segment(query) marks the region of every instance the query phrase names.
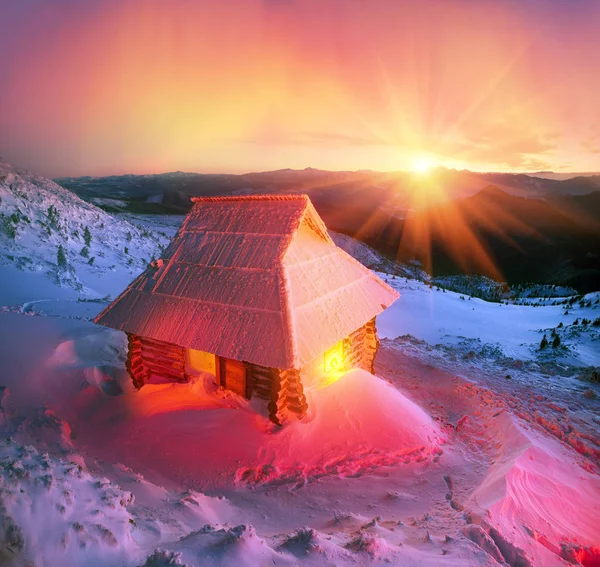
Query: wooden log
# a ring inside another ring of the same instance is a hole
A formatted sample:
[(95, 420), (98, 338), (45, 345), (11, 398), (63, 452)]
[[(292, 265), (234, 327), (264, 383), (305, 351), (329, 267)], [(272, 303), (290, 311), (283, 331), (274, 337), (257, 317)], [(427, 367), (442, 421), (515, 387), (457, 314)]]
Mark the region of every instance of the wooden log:
[(185, 366), (178, 361), (174, 361), (167, 359), (158, 359), (154, 358), (142, 357), (145, 363), (149, 365), (154, 365), (171, 369), (183, 372), (185, 367)]
[(137, 389), (141, 388), (147, 381), (148, 375), (142, 359), (138, 357), (137, 353), (139, 350), (139, 338), (134, 335), (128, 334), (128, 354), (126, 362), (126, 368), (132, 380), (134, 387)]
[(128, 335), (129, 350), (128, 354), (127, 367), (135, 387), (139, 389), (150, 380), (151, 375), (178, 383), (187, 381), (188, 377), (185, 372), (185, 352), (183, 348), (167, 343), (163, 343), (134, 335)]
[(169, 348), (177, 350), (183, 348), (173, 343), (166, 342), (153, 339), (144, 336), (140, 336), (140, 341), (145, 345), (156, 348), (164, 348), (168, 349)]
[(183, 368), (185, 362), (179, 359), (165, 356), (149, 356), (145, 353), (142, 354), (143, 359), (149, 362), (153, 362), (166, 365), (175, 366)]
[(183, 383), (187, 382), (187, 378), (183, 375), (169, 375), (162, 372), (158, 372), (150, 370), (148, 374), (148, 382), (152, 382), (152, 377), (160, 381), (165, 381), (175, 383)]
[(266, 389), (254, 389), (253, 394), (257, 397), (266, 400), (271, 400), (271, 391)]
[(288, 404), (287, 409), (289, 411), (297, 415), (297, 417), (301, 418), (305, 416), (308, 410), (308, 405), (305, 403), (301, 405), (296, 405)]
[(273, 373), (273, 383), (271, 391), (271, 400), (267, 407), (271, 421), (279, 425), (283, 423), (287, 415), (285, 395), (285, 391), (287, 383), (285, 372), (279, 370)]
[(273, 375), (273, 369), (267, 367), (263, 367), (258, 365), (251, 365), (253, 364), (249, 365), (250, 369), (250, 372), (255, 375), (259, 375), (272, 379)]
[(171, 376), (175, 377), (178, 381), (183, 379), (184, 375), (185, 375), (184, 371), (163, 366), (156, 364), (152, 364), (150, 363), (145, 365), (148, 370), (153, 372), (157, 374), (161, 374), (166, 377)]
[(365, 351), (365, 369), (374, 374), (374, 364), (375, 358), (380, 342), (377, 334), (375, 317), (365, 325), (367, 337), (365, 342), (366, 346)]
[(258, 384), (263, 384), (267, 386), (271, 386), (273, 384), (273, 380), (272, 377), (266, 378), (255, 374), (251, 374), (255, 383)]
[(294, 384), (296, 385), (288, 386), (287, 389), (287, 393), (288, 397), (290, 397), (304, 395), (303, 386), (300, 384)]
[(149, 356), (163, 358), (163, 357), (177, 359), (184, 361), (184, 354), (182, 349), (178, 351), (167, 349), (162, 350), (160, 349), (150, 348), (145, 345), (142, 345), (141, 350), (144, 354), (144, 355)]

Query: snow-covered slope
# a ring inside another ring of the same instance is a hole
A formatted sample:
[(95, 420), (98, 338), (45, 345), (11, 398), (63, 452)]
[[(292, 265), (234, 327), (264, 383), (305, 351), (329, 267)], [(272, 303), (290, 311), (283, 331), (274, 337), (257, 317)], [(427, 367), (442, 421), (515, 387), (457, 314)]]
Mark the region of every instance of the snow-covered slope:
[[(33, 230), (3, 242), (37, 253), (44, 268), (38, 272), (19, 269), (2, 248), (5, 265), (0, 265), (0, 439), (0, 564), (72, 567), (209, 566), (302, 566), (411, 565), (423, 567), (560, 567), (597, 565), (600, 558), (600, 489), (599, 464), (600, 386), (572, 377), (576, 366), (597, 362), (597, 327), (580, 321), (598, 317), (597, 293), (569, 306), (568, 316), (564, 306), (503, 305), (469, 298), (415, 280), (382, 274), (402, 295), (377, 321), (383, 339), (376, 361), (377, 377), (356, 370), (323, 387), (306, 388), (311, 407), (307, 419), (280, 430), (253, 409), (252, 402), (201, 380), (186, 384), (148, 385), (136, 392), (124, 368), (126, 339), (123, 334), (88, 322), (106, 303), (102, 297), (120, 292), (133, 278), (128, 265), (92, 267), (72, 257), (80, 243), (54, 228), (49, 244)], [(59, 242), (66, 248), (81, 280), (98, 294), (93, 301), (47, 277)], [(173, 231), (174, 224), (159, 218), (131, 218), (127, 226), (137, 225), (151, 233)], [(562, 346), (545, 352), (536, 351), (541, 336), (553, 329), (561, 336)], [(110, 241), (106, 250), (96, 237), (96, 257), (119, 262), (118, 240)], [(105, 227), (123, 222), (101, 214)], [(48, 205), (34, 207), (42, 222)], [(73, 209), (90, 214), (75, 201), (62, 215)], [(347, 239), (348, 249), (362, 248)]]
[[(460, 293), (433, 288), (422, 282), (403, 278), (393, 278), (383, 273), (379, 275), (401, 293), (401, 299), (377, 317), (380, 336), (390, 338), (409, 335), (433, 345), (442, 345), (454, 348), (462, 354), (481, 351), (497, 358), (543, 362), (555, 362), (577, 366), (600, 366), (600, 325), (593, 323), (600, 318), (600, 292), (587, 294), (571, 306), (553, 305), (554, 300), (547, 300), (547, 305), (528, 305), (490, 302)], [(544, 334), (551, 343), (554, 335), (559, 336), (561, 345), (540, 350), (539, 346)]]
[(23, 270), (44, 273), (54, 281), (71, 286), (80, 291), (94, 290), (94, 283), (107, 274), (118, 270), (127, 272), (131, 277), (145, 267), (148, 261), (160, 253), (160, 247), (166, 245), (167, 239), (164, 234), (142, 229), (126, 220), (113, 217), (50, 180), (13, 167), (0, 161), (0, 265), (12, 265)]
[(380, 271), (398, 276), (425, 281), (429, 281), (430, 277), (426, 272), (422, 270), (418, 261), (415, 261), (409, 264), (397, 262), (388, 258), (368, 245), (347, 235), (329, 230), (329, 234), (336, 245), (363, 264), (373, 270)]

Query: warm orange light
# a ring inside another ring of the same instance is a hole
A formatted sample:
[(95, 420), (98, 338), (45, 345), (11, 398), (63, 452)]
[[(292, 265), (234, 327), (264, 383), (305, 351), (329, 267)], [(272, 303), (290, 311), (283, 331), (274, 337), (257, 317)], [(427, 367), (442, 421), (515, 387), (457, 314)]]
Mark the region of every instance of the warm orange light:
[(326, 375), (334, 372), (342, 370), (344, 362), (344, 353), (343, 342), (341, 341), (325, 352), (324, 359), (324, 371)]
[(341, 341), (325, 352), (324, 359), (323, 376), (319, 383), (319, 387), (326, 387), (340, 379), (347, 369), (346, 368), (343, 341)]
[(432, 168), (434, 164), (433, 160), (428, 156), (419, 156), (413, 160), (412, 169), (415, 173), (421, 174), (425, 174)]

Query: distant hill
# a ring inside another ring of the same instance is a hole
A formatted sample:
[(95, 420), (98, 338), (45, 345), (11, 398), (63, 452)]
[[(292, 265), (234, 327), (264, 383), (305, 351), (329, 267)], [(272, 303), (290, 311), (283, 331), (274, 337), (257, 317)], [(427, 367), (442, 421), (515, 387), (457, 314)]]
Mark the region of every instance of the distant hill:
[(126, 209), (133, 212), (185, 213), (190, 207), (190, 196), (256, 193), (276, 193), (307, 192), (315, 202), (331, 206), (339, 199), (359, 197), (367, 201), (378, 200), (401, 214), (408, 210), (427, 207), (430, 203), (422, 188), (435, 193), (436, 201), (470, 197), (491, 184), (510, 194), (524, 196), (584, 194), (600, 190), (600, 175), (561, 180), (548, 179), (522, 174), (496, 173), (478, 173), (439, 168), (423, 176), (405, 172), (340, 171), (332, 172), (308, 168), (303, 170), (288, 169), (239, 175), (225, 174), (204, 174), (177, 172), (152, 175), (131, 175), (99, 177), (60, 178), (55, 181), (91, 202), (98, 198), (103, 199), (102, 207), (108, 209), (112, 206), (104, 200), (112, 198), (121, 202), (114, 205), (115, 210)]
[(70, 178), (57, 180), (60, 184), (108, 211), (183, 213), (189, 211), (191, 196), (307, 192), (330, 229), (357, 238), (381, 252), (404, 261), (417, 257), (434, 276), (473, 272), (504, 279), (510, 283), (535, 282), (566, 284), (584, 291), (599, 289), (600, 235), (598, 231), (600, 187), (600, 174), (560, 180), (542, 178), (533, 175), (502, 173), (478, 173), (440, 168), (421, 176), (404, 172), (381, 173), (369, 171), (325, 171), (309, 168), (304, 170), (282, 170), (239, 175), (201, 174), (177, 172), (157, 175), (134, 175), (94, 178)]
[(565, 195), (542, 199), (523, 198), (508, 194), (495, 187), (489, 187), (471, 197), (418, 213), (407, 219), (396, 242), (386, 242), (388, 249), (397, 249), (398, 258), (418, 257), (435, 275), (465, 272), (479, 273), (512, 283), (537, 282), (568, 285), (585, 292), (600, 289), (600, 192), (583, 195)]

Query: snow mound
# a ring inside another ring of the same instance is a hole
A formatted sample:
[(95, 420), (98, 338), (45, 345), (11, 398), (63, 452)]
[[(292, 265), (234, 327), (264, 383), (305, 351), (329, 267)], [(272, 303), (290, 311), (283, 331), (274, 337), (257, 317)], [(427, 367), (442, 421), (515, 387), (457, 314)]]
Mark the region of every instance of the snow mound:
[[(255, 485), (285, 483), (303, 484), (323, 475), (358, 476), (382, 466), (417, 463), (438, 456), (445, 440), (435, 422), (420, 408), (385, 381), (362, 370), (353, 370), (326, 387), (307, 391), (309, 413), (305, 419), (277, 428), (239, 396), (218, 389), (202, 379), (185, 384), (147, 385), (139, 391), (133, 390), (123, 369), (110, 369), (105, 360), (110, 350), (119, 348), (118, 341), (107, 340), (106, 333), (89, 333), (88, 327), (81, 327), (52, 350), (39, 370), (38, 390), (49, 405), (76, 433), (76, 445), (88, 448), (95, 457), (120, 462), (135, 469), (143, 465), (153, 483), (182, 479), (187, 487), (204, 489), (207, 485)], [(153, 441), (151, 445), (139, 441), (150, 437)], [(223, 444), (223, 431), (227, 431), (227, 445)]]
[(367, 554), (371, 560), (382, 559), (387, 559), (390, 563), (394, 553), (393, 549), (385, 539), (377, 535), (360, 532), (351, 541), (346, 544), (346, 548), (357, 553)]
[(600, 557), (600, 534), (597, 528), (600, 524), (600, 508), (588, 504), (600, 501), (600, 478), (582, 468), (575, 462), (573, 453), (556, 441), (520, 427), (506, 414), (500, 414), (492, 429), (502, 451), (473, 495), (473, 509), (483, 513), (484, 522), (490, 525), (489, 534), (508, 563), (530, 557), (533, 564), (547, 565), (558, 562), (557, 556), (566, 559), (573, 553), (580, 557)]
[(252, 567), (260, 565), (295, 565), (296, 562), (270, 547), (264, 539), (258, 536), (253, 526), (246, 524), (220, 528), (208, 524), (199, 530), (181, 539), (174, 545), (175, 553), (166, 554), (166, 562), (160, 551), (155, 552), (156, 560), (149, 557), (146, 565), (177, 565), (216, 566), (233, 565), (241, 567)]
[(380, 466), (423, 461), (430, 455), (440, 453), (439, 445), (445, 441), (435, 422), (419, 407), (385, 381), (362, 370), (352, 370), (327, 387), (307, 391), (309, 413), (304, 420), (292, 423), (267, 441), (266, 452), (271, 460), (257, 468), (247, 468), (238, 470), (238, 481), (254, 484), (285, 480), (302, 481), (327, 474), (336, 474), (344, 476), (359, 476)]

